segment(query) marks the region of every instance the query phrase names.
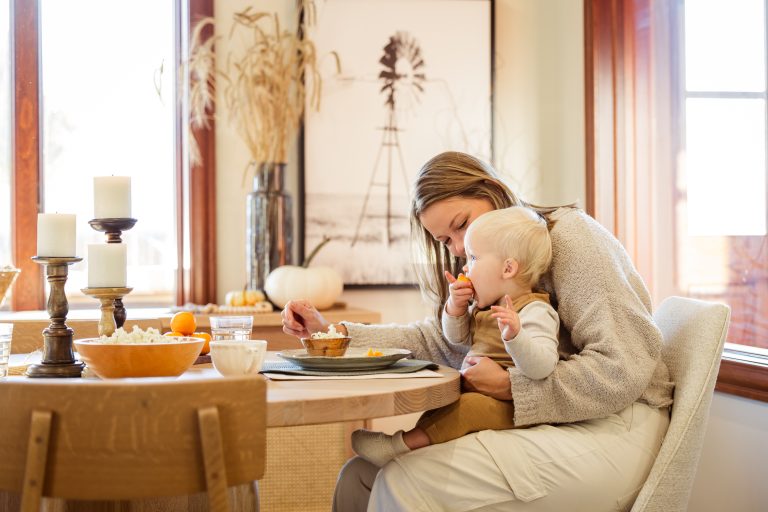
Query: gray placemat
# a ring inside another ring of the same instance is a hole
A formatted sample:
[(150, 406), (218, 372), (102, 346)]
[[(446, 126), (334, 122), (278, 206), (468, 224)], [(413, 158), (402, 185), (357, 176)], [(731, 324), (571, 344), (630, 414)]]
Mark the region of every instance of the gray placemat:
[(412, 373), (425, 369), (434, 370), (438, 369), (438, 365), (430, 361), (410, 359), (403, 359), (388, 367), (380, 369), (333, 371), (306, 370), (289, 362), (278, 362), (266, 361), (262, 367), (261, 373), (274, 373), (290, 375), (321, 376), (353, 376), (392, 373)]

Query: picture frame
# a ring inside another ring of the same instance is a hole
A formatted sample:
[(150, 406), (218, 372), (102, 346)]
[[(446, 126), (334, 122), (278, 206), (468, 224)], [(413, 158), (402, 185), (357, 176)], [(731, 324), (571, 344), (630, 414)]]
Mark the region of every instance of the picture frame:
[[(410, 230), (410, 188), (422, 164), (443, 151), (464, 151), (487, 161), (492, 160), (493, 36), (493, 0), (326, 0), (317, 4), (317, 22), (309, 33), (316, 47), (322, 79), (322, 93), (320, 110), (307, 109), (300, 147), (301, 173), (299, 184), (299, 254), (302, 261), (326, 236), (331, 239), (313, 259), (313, 265), (331, 266), (341, 273), (346, 287), (411, 287), (416, 281)], [(337, 73), (336, 58), (341, 64), (341, 73)]]

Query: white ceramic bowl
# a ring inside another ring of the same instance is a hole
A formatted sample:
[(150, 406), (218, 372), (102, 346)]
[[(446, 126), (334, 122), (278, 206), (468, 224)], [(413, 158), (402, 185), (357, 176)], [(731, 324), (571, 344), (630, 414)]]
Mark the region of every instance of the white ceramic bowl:
[(264, 340), (219, 340), (210, 342), (210, 353), (213, 365), (220, 374), (227, 376), (231, 376), (251, 374), (257, 374), (261, 370), (267, 349), (267, 342)]

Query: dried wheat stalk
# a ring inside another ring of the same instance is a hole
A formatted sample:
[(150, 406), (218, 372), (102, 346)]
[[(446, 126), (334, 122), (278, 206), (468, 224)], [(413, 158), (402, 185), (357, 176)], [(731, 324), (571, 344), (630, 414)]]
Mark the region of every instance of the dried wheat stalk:
[[(244, 37), (246, 44), (228, 53), (224, 67), (217, 68), (215, 64), (215, 45), (220, 35), (202, 40), (202, 32), (208, 26), (216, 28), (213, 18), (206, 18), (197, 23), (192, 34), (189, 60), (187, 64), (190, 82), (189, 95), (191, 124), (195, 127), (207, 126), (215, 100), (217, 80), (229, 113), (229, 119), (247, 146), (253, 163), (271, 162), (284, 163), (302, 117), (306, 101), (312, 108), (319, 109), (320, 103), (321, 79), (318, 69), (315, 45), (306, 37), (307, 29), (316, 20), (315, 7), (312, 0), (298, 0), (299, 21), (297, 32), (281, 29), (278, 15), (254, 11), (251, 6), (235, 14), (229, 38)], [(193, 162), (199, 161), (200, 155), (196, 148), (192, 148), (191, 158)], [(311, 84), (311, 91), (304, 83)], [(340, 65), (336, 56), (337, 70)]]

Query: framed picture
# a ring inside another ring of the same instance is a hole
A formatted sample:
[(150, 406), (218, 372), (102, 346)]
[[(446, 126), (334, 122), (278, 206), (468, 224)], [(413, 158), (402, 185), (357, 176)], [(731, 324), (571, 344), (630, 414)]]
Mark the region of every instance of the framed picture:
[[(317, 22), (309, 33), (316, 46), (322, 78), (321, 109), (306, 112), (303, 148), (303, 176), (300, 193), (300, 251), (302, 258), (327, 236), (332, 239), (316, 256), (313, 264), (332, 266), (342, 273), (346, 285), (410, 285), (416, 282), (413, 272), (409, 214), (411, 186), (420, 167), (433, 156), (448, 150), (465, 151), (486, 160), (491, 160), (492, 122), (492, 0), (327, 0), (317, 3)], [(337, 74), (334, 53), (340, 59), (342, 72)]]

